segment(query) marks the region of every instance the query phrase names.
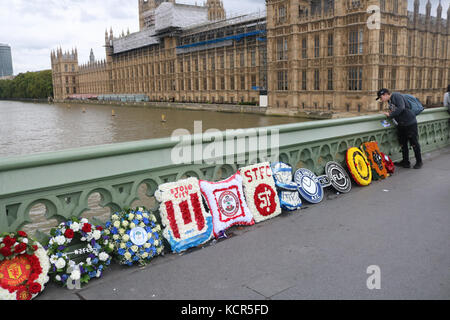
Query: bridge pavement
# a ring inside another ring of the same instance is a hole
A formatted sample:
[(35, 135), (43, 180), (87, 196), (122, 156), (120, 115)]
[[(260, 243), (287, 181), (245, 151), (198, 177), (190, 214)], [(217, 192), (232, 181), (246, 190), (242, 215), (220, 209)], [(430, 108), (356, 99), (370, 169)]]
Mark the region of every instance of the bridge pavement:
[[(119, 299), (123, 300), (154, 299), (289, 299), (450, 299), (450, 147), (424, 156), (424, 167), (420, 170), (398, 168), (393, 176), (385, 180), (375, 182), (367, 188), (354, 186), (350, 194), (340, 195), (329, 191), (321, 204), (309, 205), (297, 212), (285, 213), (274, 219), (249, 227), (233, 228), (229, 234), (229, 238), (183, 254), (170, 254), (154, 259), (148, 266), (127, 268), (113, 264), (101, 278), (93, 281), (80, 290), (67, 290), (50, 283), (38, 299)], [(367, 267), (377, 265), (380, 271), (380, 289), (369, 290), (366, 283), (371, 274), (367, 274)]]

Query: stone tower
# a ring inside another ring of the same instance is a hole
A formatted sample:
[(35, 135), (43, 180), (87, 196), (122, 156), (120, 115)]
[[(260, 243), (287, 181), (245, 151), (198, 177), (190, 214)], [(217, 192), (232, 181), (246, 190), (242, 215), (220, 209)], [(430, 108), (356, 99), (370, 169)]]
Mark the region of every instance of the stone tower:
[(220, 0), (208, 0), (206, 4), (208, 8), (208, 20), (212, 21), (225, 19), (226, 18), (226, 14), (223, 6), (223, 2)]
[(175, 3), (175, 0), (138, 0), (139, 10), (139, 22), (140, 30), (141, 30), (154, 26), (155, 22), (155, 18), (154, 13), (155, 9), (162, 3), (164, 2), (168, 2)]
[(56, 49), (58, 50), (51, 52), (52, 79), (54, 90), (54, 99), (63, 99), (69, 96), (78, 92), (78, 78), (77, 80), (78, 72), (78, 53), (76, 48), (69, 51), (63, 52), (61, 48)]
[(91, 49), (89, 58), (89, 62), (92, 64), (96, 63), (95, 62), (95, 57), (92, 47)]

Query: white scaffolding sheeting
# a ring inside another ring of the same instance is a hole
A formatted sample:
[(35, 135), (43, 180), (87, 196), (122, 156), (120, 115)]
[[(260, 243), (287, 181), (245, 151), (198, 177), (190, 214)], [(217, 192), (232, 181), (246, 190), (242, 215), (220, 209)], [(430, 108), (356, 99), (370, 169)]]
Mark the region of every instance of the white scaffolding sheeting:
[(156, 18), (155, 28), (156, 32), (160, 32), (166, 30), (174, 28), (185, 28), (192, 25), (200, 23), (204, 23), (208, 21), (208, 10), (206, 7), (189, 5), (169, 3), (170, 2), (165, 2), (160, 5), (156, 10), (155, 14)]
[(159, 43), (159, 39), (154, 36), (155, 32), (154, 28), (150, 28), (139, 32), (133, 33), (124, 37), (115, 39), (113, 40), (114, 54), (119, 53), (139, 48), (150, 45), (157, 44)]

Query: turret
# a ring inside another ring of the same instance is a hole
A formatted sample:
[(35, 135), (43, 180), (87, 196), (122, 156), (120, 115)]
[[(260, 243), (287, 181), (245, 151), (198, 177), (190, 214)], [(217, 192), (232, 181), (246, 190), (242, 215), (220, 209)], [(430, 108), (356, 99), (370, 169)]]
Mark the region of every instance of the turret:
[(92, 65), (95, 61), (95, 58), (94, 53), (92, 47), (91, 49), (89, 59), (89, 61)]
[(414, 3), (414, 22), (415, 28), (417, 28), (419, 20), (419, 12), (420, 2), (419, 0), (415, 0)]
[(441, 2), (440, 0), (437, 9), (437, 32), (441, 32), (442, 28), (442, 7)]
[(440, 0), (437, 8), (437, 17), (438, 19), (442, 19), (442, 7), (441, 2)]
[(426, 26), (428, 30), (430, 28), (431, 16), (431, 4), (430, 0), (428, 0), (427, 4), (426, 5)]
[(208, 20), (212, 21), (217, 20), (221, 20), (226, 18), (226, 14), (223, 6), (223, 2), (220, 0), (207, 0), (206, 7), (207, 5), (208, 11)]
[(450, 5), (447, 12), (447, 34), (449, 34), (450, 36)]

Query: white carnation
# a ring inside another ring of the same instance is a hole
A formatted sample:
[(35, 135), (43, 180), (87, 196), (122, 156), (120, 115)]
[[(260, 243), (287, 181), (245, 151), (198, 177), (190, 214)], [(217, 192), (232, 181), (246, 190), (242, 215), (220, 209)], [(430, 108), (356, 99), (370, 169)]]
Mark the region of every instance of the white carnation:
[(71, 275), (70, 276), (71, 279), (74, 280), (79, 280), (81, 276), (80, 270), (79, 269), (77, 270), (72, 271)]
[(100, 261), (104, 261), (108, 260), (109, 256), (107, 253), (103, 252), (101, 252), (99, 256)]
[(99, 240), (101, 236), (101, 232), (99, 230), (95, 230), (93, 233), (93, 237), (95, 240)]
[(55, 266), (57, 269), (61, 269), (65, 267), (66, 265), (66, 261), (62, 258), (60, 258), (56, 261)]
[(75, 222), (71, 224), (71, 228), (74, 232), (78, 232), (80, 230), (80, 226), (79, 223)]
[(66, 238), (63, 236), (59, 236), (55, 237), (54, 241), (55, 239), (55, 241), (58, 245), (62, 245), (66, 242)]

